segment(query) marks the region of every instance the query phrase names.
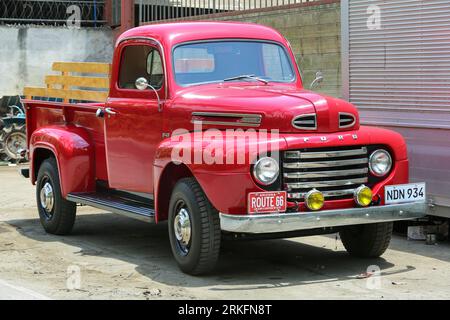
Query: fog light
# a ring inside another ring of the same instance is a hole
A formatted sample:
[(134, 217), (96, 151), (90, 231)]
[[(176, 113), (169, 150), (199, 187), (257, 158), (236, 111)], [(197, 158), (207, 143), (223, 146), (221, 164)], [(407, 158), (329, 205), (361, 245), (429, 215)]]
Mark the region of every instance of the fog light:
[(321, 209), (323, 207), (324, 203), (324, 195), (319, 191), (315, 189), (314, 189), (307, 193), (305, 197), (305, 201), (307, 206), (310, 210), (316, 211)]
[(355, 190), (354, 197), (355, 202), (360, 206), (365, 207), (369, 206), (371, 204), (373, 196), (372, 192), (370, 188), (364, 185), (361, 186)]

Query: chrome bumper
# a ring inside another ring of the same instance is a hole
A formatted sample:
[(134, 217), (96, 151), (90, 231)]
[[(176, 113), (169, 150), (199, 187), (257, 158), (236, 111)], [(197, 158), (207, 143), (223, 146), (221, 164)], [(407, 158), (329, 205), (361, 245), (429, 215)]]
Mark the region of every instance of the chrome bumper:
[(425, 201), (402, 204), (397, 204), (364, 208), (358, 208), (298, 213), (265, 214), (255, 215), (240, 215), (220, 214), (221, 229), (225, 231), (239, 233), (250, 233), (255, 234), (285, 232), (321, 228), (374, 223), (406, 220), (420, 218), (426, 215), (428, 206)]

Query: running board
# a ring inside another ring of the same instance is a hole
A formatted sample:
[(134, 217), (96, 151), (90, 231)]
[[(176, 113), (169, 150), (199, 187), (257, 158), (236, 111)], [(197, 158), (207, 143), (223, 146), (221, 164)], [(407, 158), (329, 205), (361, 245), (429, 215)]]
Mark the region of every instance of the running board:
[(108, 193), (69, 193), (66, 200), (90, 206), (122, 215), (132, 218), (147, 222), (154, 222), (155, 212), (152, 201), (144, 202)]

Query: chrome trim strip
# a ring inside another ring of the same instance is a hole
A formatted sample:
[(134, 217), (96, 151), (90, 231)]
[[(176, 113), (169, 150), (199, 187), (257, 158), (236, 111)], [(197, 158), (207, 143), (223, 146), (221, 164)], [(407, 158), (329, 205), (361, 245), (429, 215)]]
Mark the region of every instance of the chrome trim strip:
[(208, 121), (192, 120), (191, 123), (201, 125), (212, 125), (229, 126), (233, 126), (252, 127), (258, 127), (261, 125), (257, 124), (248, 123), (230, 122), (226, 122), (212, 121)]
[(343, 166), (363, 164), (367, 164), (369, 159), (365, 158), (361, 158), (363, 159), (356, 159), (342, 160), (330, 161), (308, 162), (299, 162), (287, 163), (283, 163), (283, 167), (289, 169), (296, 169), (317, 168), (338, 167)]
[[(298, 116), (294, 117), (291, 122), (292, 126), (297, 129), (304, 130), (317, 130), (317, 116), (314, 112), (313, 114), (305, 114)], [(304, 122), (304, 124), (311, 124), (315, 125), (313, 127), (297, 125), (294, 123), (297, 121)], [(312, 120), (302, 120), (300, 119), (305, 118), (308, 117), (313, 117), (314, 119), (312, 123)]]
[[(339, 128), (343, 129), (344, 128), (349, 128), (354, 126), (356, 122), (356, 116), (350, 113), (339, 112)], [(342, 125), (341, 124), (341, 116), (348, 116), (352, 118), (353, 120), (350, 124)]]
[[(338, 197), (348, 195), (353, 195), (356, 189), (348, 189), (344, 190), (338, 190), (326, 191), (322, 191), (322, 195), (323, 194), (325, 198), (334, 197)], [(301, 193), (288, 193), (288, 199), (293, 199), (300, 200), (304, 199), (307, 193), (308, 192), (305, 192)]]
[(314, 152), (289, 151), (285, 151), (285, 158), (290, 159), (314, 159), (318, 158), (341, 157), (352, 156), (363, 155), (367, 155), (368, 152), (366, 147), (359, 149), (330, 151)]
[(369, 182), (368, 181), (368, 176), (363, 178), (350, 179), (342, 180), (320, 181), (315, 182), (293, 183), (287, 183), (285, 184), (289, 190), (296, 189), (305, 189), (320, 188), (329, 187), (342, 186), (360, 184)]
[(241, 215), (233, 215), (221, 213), (220, 218), (221, 230), (230, 232), (258, 234), (284, 232), (322, 228), (375, 223), (415, 219), (420, 218), (426, 215), (428, 207), (425, 201), (408, 203), (364, 208), (354, 208), (313, 212), (279, 213), (275, 214)]
[(255, 114), (235, 113), (215, 112), (192, 112), (192, 116), (196, 116), (213, 117), (229, 117), (250, 118), (254, 118), (259, 120), (258, 124), (259, 123), (262, 117), (260, 114)]
[(283, 174), (284, 178), (293, 179), (319, 178), (328, 177), (337, 177), (357, 175), (366, 174), (369, 172), (369, 168), (358, 168), (360, 169), (342, 170), (325, 171), (311, 172), (288, 172)]
[(209, 117), (236, 118), (236, 121), (229, 121), (231, 122), (223, 121), (218, 121), (202, 120), (192, 119), (191, 123), (195, 124), (212, 125), (225, 125), (253, 127), (257, 127), (260, 126), (262, 119), (262, 115), (258, 114), (231, 113), (213, 112), (192, 112), (192, 117)]

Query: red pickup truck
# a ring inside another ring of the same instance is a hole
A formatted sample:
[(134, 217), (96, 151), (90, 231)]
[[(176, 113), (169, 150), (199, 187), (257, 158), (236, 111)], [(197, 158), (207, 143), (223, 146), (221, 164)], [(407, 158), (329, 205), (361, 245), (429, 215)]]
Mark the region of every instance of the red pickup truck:
[(408, 161), (405, 141), (399, 134), (380, 128), (361, 126), (356, 108), (348, 102), (315, 93), (305, 89), (289, 43), (280, 33), (270, 28), (253, 24), (208, 22), (162, 24), (139, 27), (126, 32), (117, 41), (112, 65), (109, 95), (105, 103), (59, 103), (25, 99), (30, 169), (23, 172), (37, 187), (37, 204), (41, 222), (47, 232), (60, 235), (70, 233), (75, 221), (77, 204), (84, 204), (154, 223), (168, 221), (168, 232), (175, 261), (184, 272), (198, 275), (212, 270), (218, 258), (222, 238), (282, 238), (339, 232), (344, 246), (350, 254), (362, 257), (378, 257), (385, 251), (391, 238), (393, 221), (419, 218), (426, 214), (425, 184), (408, 182)]

